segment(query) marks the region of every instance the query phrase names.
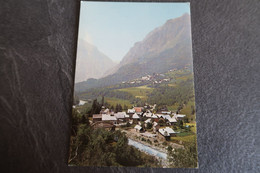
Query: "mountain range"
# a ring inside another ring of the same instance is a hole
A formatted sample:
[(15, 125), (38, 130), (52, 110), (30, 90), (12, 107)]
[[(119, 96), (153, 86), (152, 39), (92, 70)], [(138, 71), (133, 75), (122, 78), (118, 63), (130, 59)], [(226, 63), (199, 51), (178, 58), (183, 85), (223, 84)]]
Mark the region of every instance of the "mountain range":
[(75, 83), (85, 81), (90, 78), (96, 78), (96, 79), (100, 78), (104, 75), (107, 70), (112, 68), (117, 64), (111, 60), (111, 59), (101, 52), (94, 46), (87, 42), (81, 39), (79, 39), (78, 44), (77, 57), (76, 68)]
[(86, 89), (96, 87), (102, 87), (115, 84), (120, 82), (125, 81), (131, 80), (148, 74), (159, 73), (163, 73), (171, 69), (175, 68), (180, 69), (186, 66), (192, 64), (191, 34), (190, 15), (186, 13), (180, 17), (168, 20), (165, 24), (157, 28), (156, 28), (146, 35), (146, 37), (140, 42), (135, 43), (133, 46), (123, 58), (119, 64), (111, 68), (106, 71), (107, 76), (103, 77), (99, 79), (90, 79), (84, 82), (76, 83), (75, 87), (75, 91), (83, 91)]

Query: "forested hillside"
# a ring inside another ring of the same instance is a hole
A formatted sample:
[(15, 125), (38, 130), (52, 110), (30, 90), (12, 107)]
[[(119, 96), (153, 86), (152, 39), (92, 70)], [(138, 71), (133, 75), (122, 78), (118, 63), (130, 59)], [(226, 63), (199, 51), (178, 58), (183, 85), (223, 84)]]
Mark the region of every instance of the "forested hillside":
[(170, 72), (170, 71), (160, 75), (162, 75), (166, 78), (170, 80), (163, 83), (155, 83), (152, 81), (144, 81), (140, 83), (122, 83), (105, 87), (103, 87), (88, 89), (84, 92), (80, 92), (76, 93), (77, 97), (80, 99), (86, 100), (90, 99), (92, 100), (96, 99), (101, 100), (102, 97), (105, 97), (105, 105), (109, 107), (114, 109), (118, 103), (122, 108), (126, 107), (129, 108), (133, 106), (143, 106), (147, 103), (152, 105), (156, 104), (158, 109), (165, 107), (170, 110), (180, 113), (185, 113), (190, 120), (195, 120), (195, 108), (194, 104), (195, 100), (194, 89), (194, 85), (193, 74), (191, 69), (182, 69), (174, 71)]
[(79, 113), (75, 110), (73, 110), (72, 119), (72, 128), (70, 146), (69, 165), (86, 166), (117, 166), (146, 167), (161, 167), (160, 163), (159, 163), (155, 157), (146, 154), (138, 150), (132, 146), (128, 145), (128, 138), (123, 133), (118, 130), (114, 131), (109, 131), (102, 128), (94, 129), (91, 127), (87, 117)]

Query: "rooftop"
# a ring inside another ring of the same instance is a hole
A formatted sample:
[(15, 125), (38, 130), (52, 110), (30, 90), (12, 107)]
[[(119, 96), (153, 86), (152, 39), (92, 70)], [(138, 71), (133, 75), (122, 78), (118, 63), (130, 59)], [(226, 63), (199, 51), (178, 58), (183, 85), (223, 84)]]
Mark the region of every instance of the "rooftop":
[(114, 114), (117, 119), (121, 118), (121, 119), (126, 117), (126, 113), (124, 112), (119, 112)]
[(176, 122), (178, 121), (174, 118), (170, 118), (169, 120), (168, 118), (169, 122), (174, 123), (172, 122)]
[(145, 112), (143, 116), (146, 117), (151, 118), (153, 114), (149, 112), (148, 114), (146, 111), (146, 114)]
[(93, 114), (93, 119), (98, 118), (102, 118), (102, 114)]
[(187, 115), (180, 114), (176, 114), (176, 117), (181, 118), (185, 117)]
[(145, 123), (151, 123), (151, 119), (150, 118), (146, 120)]
[(178, 133), (176, 132), (172, 129), (173, 128), (167, 127), (165, 128), (159, 129), (159, 133), (160, 133), (164, 136), (170, 136), (170, 134)]
[(158, 118), (158, 116), (154, 114), (153, 114), (151, 118)]
[(102, 121), (116, 121), (117, 120), (115, 116), (112, 116), (108, 114), (102, 114)]
[(140, 107), (134, 107), (133, 110), (134, 108), (135, 112), (142, 112), (142, 109), (144, 108)]
[(127, 113), (135, 113), (135, 109), (128, 109)]
[(132, 118), (135, 119), (139, 119), (140, 117), (135, 113)]
[(142, 128), (140, 125), (136, 125), (134, 128), (140, 131)]

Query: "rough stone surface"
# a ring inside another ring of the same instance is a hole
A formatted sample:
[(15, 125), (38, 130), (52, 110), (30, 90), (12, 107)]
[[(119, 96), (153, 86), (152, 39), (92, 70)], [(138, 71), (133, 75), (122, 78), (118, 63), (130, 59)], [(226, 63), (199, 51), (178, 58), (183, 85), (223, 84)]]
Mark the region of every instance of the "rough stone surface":
[(70, 129), (70, 118), (73, 88), (76, 51), (79, 4), (79, 0), (37, 0), (33, 1), (19, 0), (0, 1), (0, 4), (0, 92), (0, 172), (39, 173), (52, 173), (106, 172), (225, 172), (260, 172), (259, 159), (259, 127), (260, 103), (259, 96), (260, 82), (259, 22), (260, 0), (245, 1), (241, 0), (214, 1), (198, 0), (191, 1), (191, 11), (194, 63), (196, 104), (197, 112), (199, 163), (199, 169), (106, 168), (68, 167), (66, 163), (68, 156)]

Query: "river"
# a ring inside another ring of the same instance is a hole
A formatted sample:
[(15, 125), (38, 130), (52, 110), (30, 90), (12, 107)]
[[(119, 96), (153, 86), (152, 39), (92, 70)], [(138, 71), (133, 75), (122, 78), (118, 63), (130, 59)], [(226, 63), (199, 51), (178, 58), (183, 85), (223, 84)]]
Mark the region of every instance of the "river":
[(131, 139), (128, 139), (128, 144), (135, 147), (136, 148), (151, 155), (159, 157), (166, 160), (167, 158), (167, 154), (163, 152), (156, 150), (150, 147), (138, 142)]

